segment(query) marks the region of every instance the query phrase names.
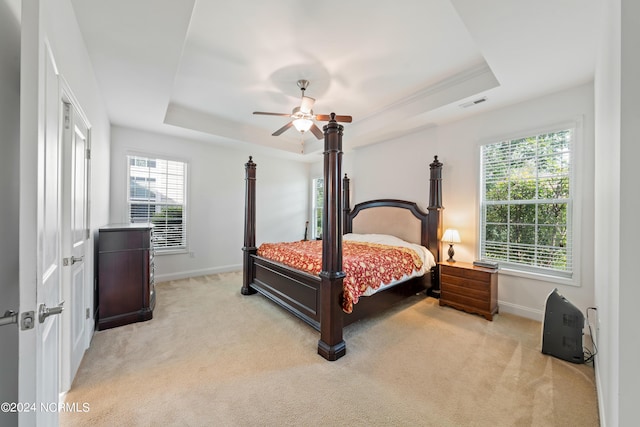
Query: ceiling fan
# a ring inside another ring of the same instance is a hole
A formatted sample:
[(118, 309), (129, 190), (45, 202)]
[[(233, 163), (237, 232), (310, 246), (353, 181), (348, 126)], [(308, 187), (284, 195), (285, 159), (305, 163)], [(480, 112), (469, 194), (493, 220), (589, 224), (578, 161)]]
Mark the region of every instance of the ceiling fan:
[[(309, 84), (308, 80), (301, 79), (297, 81), (297, 85), (301, 90), (302, 94), (301, 105), (293, 109), (291, 114), (283, 113), (276, 113), (255, 111), (253, 114), (260, 115), (267, 115), (289, 117), (294, 119), (276, 131), (272, 135), (276, 137), (292, 127), (302, 133), (310, 131), (319, 139), (323, 139), (323, 133), (314, 122), (314, 120), (323, 121), (330, 121), (331, 115), (314, 114), (312, 108), (316, 99), (304, 95), (305, 91)], [(352, 116), (335, 115), (335, 120), (339, 122), (352, 123)]]

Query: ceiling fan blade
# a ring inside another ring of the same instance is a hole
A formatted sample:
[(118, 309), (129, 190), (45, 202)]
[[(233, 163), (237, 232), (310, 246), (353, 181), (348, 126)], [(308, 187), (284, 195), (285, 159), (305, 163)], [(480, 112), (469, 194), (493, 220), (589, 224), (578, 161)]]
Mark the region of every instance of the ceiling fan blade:
[(287, 117), (291, 117), (291, 114), (281, 113), (279, 113), (263, 112), (256, 111), (252, 113), (255, 115), (265, 115), (278, 116)]
[(304, 96), (303, 95), (300, 110), (300, 111), (304, 113), (310, 113), (313, 106), (315, 102), (315, 99), (310, 97)]
[[(352, 122), (352, 118), (351, 116), (341, 115), (335, 115), (335, 120), (338, 122), (350, 123)], [(316, 114), (318, 115), (315, 115), (316, 120), (321, 121), (330, 121), (331, 117), (330, 115)]]
[(278, 136), (284, 132), (288, 129), (293, 126), (293, 122), (290, 122), (288, 123), (279, 129), (275, 131), (272, 135), (274, 136)]
[(322, 131), (318, 128), (318, 127), (315, 123), (311, 126), (310, 130), (316, 137), (318, 139), (323, 139), (324, 135)]

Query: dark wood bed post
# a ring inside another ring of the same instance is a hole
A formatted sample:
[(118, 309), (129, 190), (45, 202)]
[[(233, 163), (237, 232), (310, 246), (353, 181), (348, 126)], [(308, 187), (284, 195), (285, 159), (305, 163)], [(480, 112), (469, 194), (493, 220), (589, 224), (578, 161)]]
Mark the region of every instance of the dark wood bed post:
[[(430, 193), (428, 211), (428, 240), (430, 248), (439, 248), (434, 255), (436, 262), (441, 262), (440, 240), (442, 236), (442, 212), (444, 208), (442, 205), (442, 170), (443, 164), (438, 160), (438, 156), (434, 156), (434, 160), (430, 165)], [(440, 292), (437, 267), (432, 272), (432, 286), (429, 290), (429, 295), (439, 298)]]
[(345, 172), (343, 180), (343, 186), (342, 190), (343, 198), (343, 203), (342, 212), (343, 210), (342, 219), (342, 224), (343, 228), (342, 230), (342, 234), (350, 233), (352, 231), (347, 227), (349, 227), (348, 216), (351, 210), (350, 205), (350, 180)]
[(255, 191), (256, 189), (256, 165), (252, 160), (252, 156), (250, 156), (248, 161), (245, 165), (245, 178), (246, 182), (245, 199), (245, 218), (244, 245), (242, 249), (244, 253), (243, 268), (243, 282), (241, 292), (244, 296), (256, 293), (256, 291), (249, 286), (254, 278), (253, 269), (253, 256), (258, 252), (255, 243), (256, 205), (255, 207), (256, 197)]
[(346, 354), (346, 345), (343, 339), (343, 320), (341, 303), (343, 292), (343, 281), (345, 274), (342, 269), (342, 232), (341, 209), (341, 183), (342, 139), (343, 126), (338, 124), (335, 120), (335, 114), (332, 112), (330, 122), (323, 127), (324, 133), (324, 176), (325, 194), (324, 201), (322, 242), (322, 270), (319, 275), (321, 280), (320, 303), (320, 339), (318, 343), (318, 354), (330, 361), (334, 361)]

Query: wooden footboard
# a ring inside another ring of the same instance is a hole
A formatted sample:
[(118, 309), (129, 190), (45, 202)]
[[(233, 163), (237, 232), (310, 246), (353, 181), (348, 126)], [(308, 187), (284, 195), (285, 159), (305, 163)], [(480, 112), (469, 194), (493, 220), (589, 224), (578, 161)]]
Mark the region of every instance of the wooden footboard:
[(256, 255), (252, 257), (255, 271), (255, 275), (250, 287), (289, 311), (312, 326), (317, 330), (320, 330), (320, 278), (291, 268), (282, 264), (276, 263)]
[[(320, 331), (320, 278), (253, 254), (252, 259), (254, 266), (255, 276), (250, 284), (250, 288), (274, 302), (308, 324), (316, 330)], [(414, 278), (369, 296), (362, 296), (350, 314), (342, 313), (344, 327), (359, 320), (372, 317), (387, 310), (408, 297), (426, 291), (431, 287), (433, 271), (429, 271), (425, 276)]]

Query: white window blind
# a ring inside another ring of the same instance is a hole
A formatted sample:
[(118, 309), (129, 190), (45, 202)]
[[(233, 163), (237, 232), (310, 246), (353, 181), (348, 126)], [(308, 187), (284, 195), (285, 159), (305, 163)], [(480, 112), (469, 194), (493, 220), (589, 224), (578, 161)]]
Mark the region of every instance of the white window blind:
[(572, 147), (573, 129), (566, 129), (524, 138), (514, 139), (481, 146), (481, 224), (480, 255), (482, 259), (496, 260), (503, 267), (552, 275), (560, 277), (571, 277), (573, 269), (572, 248)]
[(159, 251), (186, 249), (186, 186), (187, 164), (183, 162), (170, 160), (131, 155), (127, 156), (128, 166), (128, 179), (129, 187), (127, 204), (129, 220), (133, 223), (154, 223), (154, 248)]

